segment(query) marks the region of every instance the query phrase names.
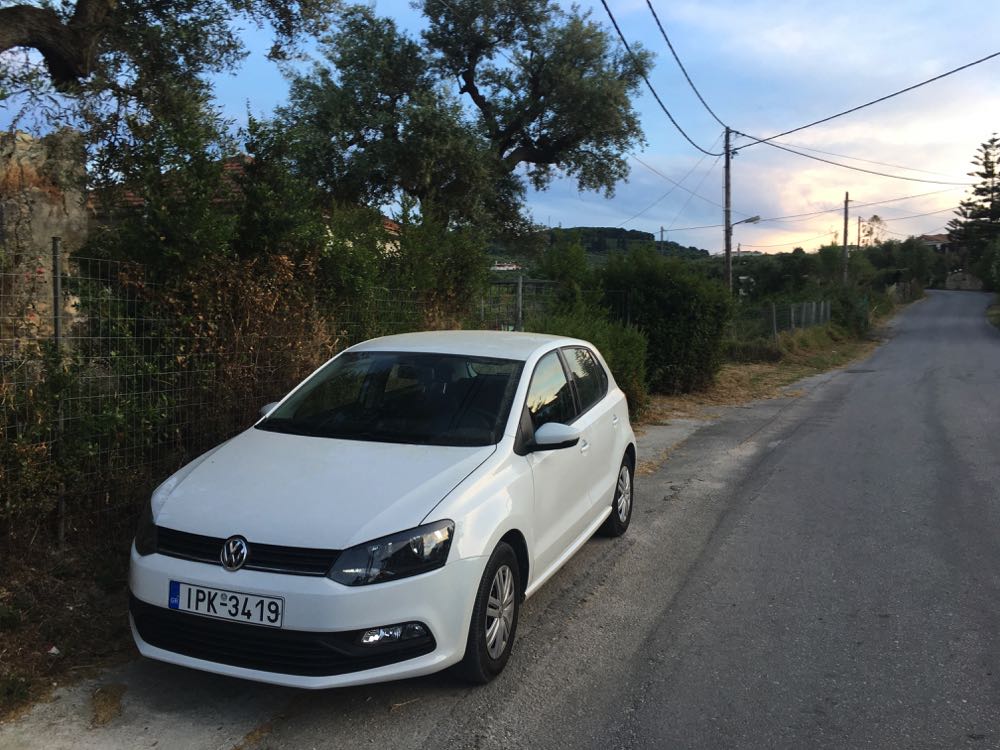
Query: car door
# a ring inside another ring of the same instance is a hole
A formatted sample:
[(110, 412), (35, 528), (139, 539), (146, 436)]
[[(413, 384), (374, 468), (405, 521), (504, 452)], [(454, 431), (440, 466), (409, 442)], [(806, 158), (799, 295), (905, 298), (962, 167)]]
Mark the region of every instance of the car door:
[(584, 526), (588, 525), (609, 507), (621, 457), (617, 449), (617, 424), (608, 399), (608, 379), (603, 367), (591, 350), (583, 346), (564, 347), (562, 351), (570, 375), (580, 412), (573, 423), (581, 432), (582, 453), (589, 459), (584, 462), (583, 469), (587, 476), (589, 499)]
[[(530, 452), (526, 457), (532, 472), (534, 492), (535, 573), (543, 576), (559, 558), (575, 537), (585, 520), (589, 506), (589, 479), (584, 469), (587, 458), (582, 439), (578, 445), (566, 448)], [(527, 413), (528, 429), (534, 430), (549, 422), (570, 423), (576, 418), (578, 411), (572, 387), (558, 352), (553, 351), (541, 357), (532, 374), (524, 407)]]

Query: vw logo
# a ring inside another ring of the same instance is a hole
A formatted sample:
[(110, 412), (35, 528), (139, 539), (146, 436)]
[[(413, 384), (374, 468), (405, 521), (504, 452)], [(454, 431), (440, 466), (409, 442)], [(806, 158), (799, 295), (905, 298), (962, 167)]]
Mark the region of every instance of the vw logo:
[(245, 563), (248, 557), (249, 551), (248, 545), (246, 539), (241, 536), (232, 536), (225, 541), (220, 556), (220, 560), (225, 569), (232, 571), (239, 570)]

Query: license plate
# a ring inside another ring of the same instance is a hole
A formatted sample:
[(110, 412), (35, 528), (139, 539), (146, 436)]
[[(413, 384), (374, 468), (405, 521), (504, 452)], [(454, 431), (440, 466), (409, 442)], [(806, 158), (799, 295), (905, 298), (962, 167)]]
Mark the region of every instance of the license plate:
[(282, 623), (284, 598), (262, 596), (200, 586), (177, 581), (170, 581), (168, 605), (171, 609), (227, 620), (280, 628)]

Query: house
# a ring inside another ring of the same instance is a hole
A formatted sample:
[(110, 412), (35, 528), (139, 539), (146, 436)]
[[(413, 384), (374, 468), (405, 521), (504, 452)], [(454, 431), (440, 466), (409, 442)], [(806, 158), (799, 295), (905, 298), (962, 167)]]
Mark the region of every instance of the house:
[(946, 253), (952, 249), (949, 234), (931, 234), (929, 235), (920, 235), (917, 239), (937, 252)]

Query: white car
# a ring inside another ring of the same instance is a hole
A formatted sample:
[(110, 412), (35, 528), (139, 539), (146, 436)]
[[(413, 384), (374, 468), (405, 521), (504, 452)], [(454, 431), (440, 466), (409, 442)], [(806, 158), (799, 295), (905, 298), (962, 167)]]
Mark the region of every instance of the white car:
[(134, 640), (144, 656), (211, 672), (307, 689), (344, 686), (424, 675), (456, 664), (472, 682), (486, 682), (503, 670), (512, 650), (520, 606), (599, 529), (613, 537), (625, 533), (631, 519), (636, 448), (625, 399), (599, 353), (586, 341), (525, 333), (450, 331), (388, 336), (351, 347), (322, 366), (249, 429), (182, 468), (155, 491), (142, 518), (131, 553), (130, 618)]

